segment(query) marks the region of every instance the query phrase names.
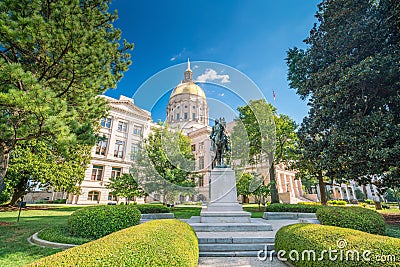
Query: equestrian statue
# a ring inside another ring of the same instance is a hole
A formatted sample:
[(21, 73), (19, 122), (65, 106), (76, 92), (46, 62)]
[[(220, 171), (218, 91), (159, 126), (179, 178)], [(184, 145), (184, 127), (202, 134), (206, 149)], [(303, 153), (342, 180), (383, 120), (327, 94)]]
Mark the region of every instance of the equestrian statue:
[(212, 128), (212, 131), (210, 135), (210, 139), (212, 140), (212, 146), (215, 152), (215, 157), (213, 161), (213, 166), (223, 168), (227, 167), (225, 164), (224, 159), (224, 155), (231, 150), (229, 143), (228, 137), (225, 131), (226, 129), (226, 123), (224, 118), (219, 118), (221, 119), (215, 119), (215, 124)]

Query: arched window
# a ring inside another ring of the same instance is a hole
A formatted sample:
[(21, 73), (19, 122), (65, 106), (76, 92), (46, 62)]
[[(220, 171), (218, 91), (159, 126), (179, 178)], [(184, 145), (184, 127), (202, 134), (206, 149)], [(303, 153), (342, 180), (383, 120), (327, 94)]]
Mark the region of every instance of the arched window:
[(88, 197), (87, 200), (91, 201), (95, 201), (99, 202), (100, 198), (100, 192), (98, 191), (91, 191), (88, 193)]

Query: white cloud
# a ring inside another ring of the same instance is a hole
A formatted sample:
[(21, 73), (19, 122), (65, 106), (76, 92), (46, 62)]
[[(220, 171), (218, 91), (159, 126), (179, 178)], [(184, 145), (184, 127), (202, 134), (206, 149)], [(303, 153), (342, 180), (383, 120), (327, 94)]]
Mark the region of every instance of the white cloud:
[(179, 58), (186, 52), (186, 48), (182, 48), (184, 49), (177, 54), (170, 58), (170, 61), (174, 61)]
[(225, 94), (224, 93), (220, 93), (219, 96), (223, 97)]
[(226, 83), (230, 82), (229, 78), (230, 78), (228, 74), (224, 74), (224, 75), (219, 74), (213, 69), (207, 68), (204, 73), (197, 77), (197, 82), (203, 82), (219, 80), (222, 83)]
[(194, 65), (193, 68), (194, 69), (196, 69), (200, 67), (198, 65)]

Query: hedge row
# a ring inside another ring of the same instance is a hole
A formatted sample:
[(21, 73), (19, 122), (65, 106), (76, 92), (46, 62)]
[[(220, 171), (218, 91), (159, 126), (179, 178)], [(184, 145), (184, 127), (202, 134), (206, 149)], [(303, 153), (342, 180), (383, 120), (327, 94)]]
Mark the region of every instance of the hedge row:
[(139, 224), (141, 213), (134, 205), (120, 205), (116, 206), (106, 205), (100, 205), (98, 206), (93, 206), (77, 210), (70, 217), (67, 224), (69, 233), (74, 236), (96, 239), (125, 228)]
[(133, 266), (198, 266), (198, 243), (197, 238), (192, 228), (187, 224), (178, 220), (173, 219), (152, 221), (136, 226), (125, 229), (96, 240), (74, 248), (69, 249), (41, 259), (31, 264), (30, 266)]
[[(314, 224), (294, 224), (283, 227), (279, 229), (275, 237), (275, 249), (280, 259), (285, 258), (290, 262), (297, 267), (342, 267), (381, 266), (398, 266), (398, 261), (400, 258), (400, 244), (399, 239), (395, 238), (370, 234), (356, 230), (337, 227)], [(299, 256), (297, 261), (297, 252)], [(331, 252), (331, 257), (328, 253)]]
[(266, 211), (269, 212), (292, 212), (311, 213), (315, 213), (322, 206), (318, 205), (300, 204), (289, 204), (275, 203), (266, 207)]
[(170, 211), (171, 210), (167, 207), (160, 204), (132, 204), (136, 206), (142, 214), (162, 213), (169, 213)]
[(385, 221), (383, 216), (377, 212), (366, 208), (358, 207), (326, 207), (317, 210), (316, 215), (321, 224), (341, 227), (354, 229), (366, 232), (373, 234), (378, 234), (382, 235), (385, 233), (386, 225)]
[(333, 205), (338, 205), (343, 206), (347, 205), (347, 202), (343, 200), (330, 200), (326, 203)]

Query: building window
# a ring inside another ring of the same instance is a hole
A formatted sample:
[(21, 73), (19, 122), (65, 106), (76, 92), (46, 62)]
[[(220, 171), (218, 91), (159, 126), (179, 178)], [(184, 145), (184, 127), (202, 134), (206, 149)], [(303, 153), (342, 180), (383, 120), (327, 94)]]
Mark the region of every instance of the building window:
[(178, 114), (180, 113), (176, 114), (176, 119), (179, 120), (180, 118), (180, 114)]
[(94, 181), (101, 181), (103, 178), (103, 166), (94, 165), (92, 171), (91, 180)]
[(185, 105), (185, 110), (187, 107), (187, 105)]
[(194, 106), (191, 108), (195, 109), (197, 107)]
[(114, 168), (113, 166), (111, 174), (111, 178), (116, 178), (121, 176), (121, 172), (122, 174), (121, 168)]
[(192, 113), (192, 118), (193, 120), (196, 119), (196, 113)]
[(119, 141), (117, 140), (115, 145), (114, 156), (114, 157), (123, 158), (124, 152), (125, 142), (123, 141)]
[(108, 140), (106, 137), (104, 140), (100, 140), (97, 145), (96, 149), (95, 154), (100, 155), (106, 155), (107, 146), (108, 142)]
[(199, 151), (205, 150), (204, 149), (204, 142), (200, 142), (199, 145)]
[(204, 156), (200, 156), (199, 159), (199, 170), (205, 169), (204, 168)]
[(188, 118), (188, 113), (184, 113), (184, 120), (187, 120)]
[(108, 201), (117, 201), (117, 196), (112, 194), (113, 193), (109, 193), (108, 196)]
[(199, 177), (199, 181), (198, 179), (199, 183), (198, 182), (199, 186), (199, 187), (203, 187), (204, 185), (204, 177), (203, 176)]
[(88, 196), (87, 200), (91, 201), (95, 201), (99, 202), (100, 198), (100, 192), (96, 191), (91, 191), (88, 194)]
[(112, 119), (110, 118), (102, 118), (101, 121), (101, 126), (105, 128), (111, 128), (111, 123)]
[(128, 126), (127, 122), (119, 121), (118, 122), (118, 126), (117, 130), (123, 132), (127, 132), (127, 126)]
[(141, 126), (137, 126), (135, 125), (133, 130), (133, 134), (137, 136), (141, 136), (142, 134), (142, 128)]
[(195, 151), (196, 151), (196, 145), (194, 144), (192, 144), (191, 147), (192, 152)]
[(137, 158), (138, 150), (138, 144), (132, 144), (131, 147), (131, 151), (130, 158), (132, 161), (136, 159)]

